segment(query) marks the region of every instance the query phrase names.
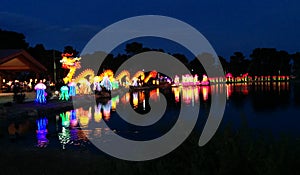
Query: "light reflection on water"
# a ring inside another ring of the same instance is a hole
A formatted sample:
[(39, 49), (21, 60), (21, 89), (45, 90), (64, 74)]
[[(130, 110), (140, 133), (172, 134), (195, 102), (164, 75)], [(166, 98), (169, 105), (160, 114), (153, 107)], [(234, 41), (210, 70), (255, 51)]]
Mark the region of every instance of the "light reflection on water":
[[(146, 91), (128, 92), (121, 96), (119, 95), (113, 96), (110, 100), (105, 103), (99, 103), (94, 106), (82, 107), (72, 110), (63, 112), (55, 115), (55, 120), (50, 120), (51, 116), (44, 116), (36, 120), (36, 132), (37, 146), (42, 148), (52, 144), (49, 138), (49, 134), (56, 133), (59, 144), (63, 150), (75, 146), (81, 146), (88, 143), (88, 138), (94, 139), (99, 138), (104, 135), (112, 134), (112, 132), (127, 132), (125, 127), (118, 130), (100, 127), (101, 122), (111, 123), (116, 122), (115, 118), (117, 117), (116, 109), (119, 107), (131, 107), (137, 111), (145, 111), (149, 110), (149, 99), (155, 102), (160, 103), (161, 93), (166, 94), (166, 98), (173, 107), (167, 108), (166, 115), (174, 115), (174, 111), (179, 110), (178, 104), (182, 101), (186, 105), (201, 105), (202, 114), (209, 109), (211, 93), (220, 93), (223, 85), (226, 89), (227, 104), (223, 122), (233, 121), (237, 123), (240, 119), (239, 115), (243, 111), (248, 117), (249, 125), (255, 128), (266, 128), (271, 130), (290, 131), (300, 134), (297, 124), (300, 122), (295, 116), (299, 115), (300, 98), (299, 87), (290, 84), (286, 82), (272, 83), (273, 82), (259, 83), (253, 84), (247, 84), (243, 83), (235, 84), (223, 84), (207, 86), (197, 86), (175, 87), (168, 89), (154, 89), (150, 91)], [(17, 128), (16, 123), (11, 123), (8, 129), (11, 136), (15, 133), (22, 134), (27, 126), (19, 123)], [(94, 129), (88, 128), (92, 124), (96, 124)], [(136, 134), (136, 129), (131, 130)], [(48, 128), (55, 128), (55, 131), (52, 130)]]
[[(97, 127), (92, 130), (90, 130), (89, 126), (91, 122), (97, 123), (98, 124), (102, 122), (109, 122), (111, 117), (111, 113), (115, 113), (116, 109), (118, 105), (131, 105), (135, 109), (142, 108), (146, 108), (146, 94), (155, 102), (159, 102), (159, 89), (151, 90), (149, 94), (142, 91), (131, 93), (127, 92), (124, 96), (120, 97), (119, 95), (115, 96), (105, 103), (99, 103), (94, 106), (82, 107), (72, 110), (60, 113), (56, 115), (55, 124), (59, 142), (63, 150), (64, 149), (68, 149), (69, 146), (81, 146), (88, 141), (87, 137), (91, 139), (100, 137), (104, 134), (111, 134), (112, 131), (108, 128), (103, 128)], [(53, 123), (48, 123), (47, 118), (41, 118), (37, 120), (37, 126), (38, 128), (36, 138), (37, 138), (39, 147), (45, 147), (49, 144), (49, 140), (47, 140), (48, 129), (48, 125), (53, 125)]]
[(37, 120), (36, 121), (37, 128), (36, 133), (37, 139), (38, 141), (37, 146), (40, 147), (46, 147), (48, 145), (49, 141), (47, 138), (48, 131), (47, 127), (48, 123), (48, 119), (46, 118), (41, 118)]

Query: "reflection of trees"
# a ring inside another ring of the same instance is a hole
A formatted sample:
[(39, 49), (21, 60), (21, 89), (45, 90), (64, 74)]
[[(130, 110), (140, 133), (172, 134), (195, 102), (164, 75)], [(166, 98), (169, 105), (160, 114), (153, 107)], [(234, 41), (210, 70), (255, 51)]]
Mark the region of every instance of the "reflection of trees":
[[(289, 105), (290, 101), (290, 93), (289, 84), (286, 82), (277, 82), (279, 83), (268, 84), (254, 85), (252, 88), (251, 99), (252, 105), (254, 109), (254, 110), (258, 111), (269, 110), (273, 110), (279, 107), (286, 107)], [(252, 89), (255, 88), (254, 90)]]
[(300, 106), (300, 84), (298, 83), (296, 83), (292, 85), (292, 89), (291, 89), (293, 92), (292, 91), (293, 95), (294, 101), (297, 106)]

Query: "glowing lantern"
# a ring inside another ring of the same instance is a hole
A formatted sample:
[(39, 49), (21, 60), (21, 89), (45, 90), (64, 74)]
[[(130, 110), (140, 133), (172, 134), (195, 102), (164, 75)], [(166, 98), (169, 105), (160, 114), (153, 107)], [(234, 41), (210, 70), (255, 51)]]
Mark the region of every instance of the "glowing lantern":
[(60, 90), (61, 92), (59, 99), (60, 100), (67, 100), (65, 101), (69, 100), (69, 96), (68, 92), (69, 90), (67, 86), (62, 86)]
[(203, 100), (206, 101), (208, 100), (208, 93), (209, 89), (208, 88), (210, 87), (206, 86), (203, 86), (202, 89)]
[(135, 76), (132, 81), (133, 81), (132, 84), (132, 86), (137, 87), (138, 85), (138, 80)]
[(179, 85), (180, 83), (179, 76), (177, 75), (175, 75), (174, 82), (175, 85)]
[(231, 73), (227, 73), (225, 77), (226, 77), (227, 82), (232, 82), (233, 77)]
[(107, 89), (106, 90), (110, 91), (111, 89), (112, 91), (112, 84), (108, 77), (109, 76), (104, 76), (102, 82), (99, 84)]
[(117, 81), (113, 81), (112, 84), (112, 89), (118, 89), (119, 87), (119, 82)]
[(138, 93), (136, 92), (134, 93), (133, 94), (133, 104), (134, 108), (137, 108), (138, 106)]
[(198, 79), (198, 75), (196, 73), (193, 79), (194, 85), (198, 85), (199, 83)]
[(175, 102), (178, 103), (180, 100), (180, 92), (179, 88), (174, 88), (173, 90), (175, 98)]
[(110, 119), (110, 114), (112, 103), (111, 105), (111, 100), (109, 100), (107, 104), (103, 105), (102, 106), (103, 112), (104, 120), (106, 120), (106, 121)]
[(41, 83), (36, 84), (34, 88), (36, 91), (36, 95), (35, 102), (38, 103), (46, 103), (46, 96), (45, 98), (46, 94), (45, 89), (46, 89), (46, 85), (42, 83), (42, 81), (39, 82)]
[(69, 69), (70, 70), (66, 77), (63, 79), (66, 85), (69, 82), (71, 82), (73, 76), (76, 70), (77, 69), (81, 67), (80, 64), (79, 60), (82, 58), (75, 57), (77, 58), (72, 58), (73, 54), (72, 54), (64, 53), (66, 54), (62, 54), (62, 59), (60, 61), (62, 64), (62, 68), (67, 69)]
[(119, 103), (119, 95), (116, 96), (111, 99), (111, 107), (114, 112), (116, 109), (117, 103)]
[(71, 110), (70, 113), (70, 123), (72, 127), (73, 127), (77, 126), (78, 122), (76, 115), (76, 111), (75, 110)]
[(65, 127), (69, 127), (70, 123), (70, 112), (68, 111), (65, 113), (60, 113), (60, 116), (62, 120), (62, 126)]
[(74, 80), (68, 84), (69, 90), (69, 96), (76, 96), (76, 83), (74, 81)]
[(201, 82), (201, 85), (206, 85), (204, 86), (209, 85), (208, 77), (205, 75), (204, 74)]

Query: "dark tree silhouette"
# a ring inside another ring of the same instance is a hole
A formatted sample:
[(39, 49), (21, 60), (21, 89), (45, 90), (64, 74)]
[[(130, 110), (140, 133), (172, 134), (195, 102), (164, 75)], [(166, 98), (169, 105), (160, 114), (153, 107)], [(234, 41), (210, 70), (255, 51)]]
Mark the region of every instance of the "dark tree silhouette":
[(230, 67), (230, 71), (233, 75), (234, 76), (240, 76), (240, 74), (243, 74), (248, 72), (248, 69), (249, 63), (246, 59), (242, 52), (234, 52), (234, 55), (230, 57), (230, 61), (229, 65)]
[(187, 66), (188, 64), (188, 60), (185, 55), (177, 53), (173, 54), (172, 56), (176, 58), (181, 62)]
[(29, 45), (26, 41), (25, 38), (24, 34), (15, 32), (14, 31), (10, 31), (2, 30), (0, 28), (0, 49), (27, 49)]
[(143, 52), (143, 44), (135, 42), (131, 42), (133, 43), (126, 44), (126, 48), (125, 49), (126, 53), (130, 56)]
[(221, 56), (218, 56), (222, 66), (225, 73), (229, 72), (229, 64), (225, 58)]
[(36, 46), (34, 47), (29, 47), (28, 50), (29, 53), (46, 67), (47, 67), (47, 71), (45, 77), (47, 77), (49, 79), (54, 80), (54, 61), (55, 61), (57, 68), (58, 72), (57, 73), (58, 76), (57, 77), (62, 74), (62, 70), (60, 70), (60, 65), (61, 65), (59, 61), (61, 57), (61, 52), (56, 50), (46, 50), (43, 44), (36, 44)]
[(291, 56), (293, 60), (293, 64), (292, 66), (294, 67), (291, 67), (292, 75), (296, 76), (296, 79), (300, 79), (300, 52), (297, 52), (291, 55)]
[(193, 59), (193, 60), (189, 62), (188, 67), (192, 70), (194, 71), (191, 73), (200, 75), (202, 74), (205, 74), (205, 71), (202, 65), (198, 59), (196, 58)]
[[(216, 71), (222, 66), (225, 73), (231, 72), (235, 77), (248, 72), (253, 76), (256, 75), (290, 75), (291, 73), (300, 79), (300, 52), (290, 54), (285, 51), (278, 51), (274, 48), (255, 48), (250, 55), (251, 60), (247, 59), (242, 52), (235, 52), (230, 58), (230, 62), (227, 62), (226, 59), (221, 56), (219, 58), (221, 65), (216, 64), (215, 60), (211, 54), (204, 53), (198, 57), (208, 65), (208, 69)], [(65, 70), (61, 69), (60, 61), (62, 52), (54, 50), (47, 50), (42, 44), (38, 44), (33, 47), (29, 47), (29, 44), (26, 42), (24, 34), (12, 31), (0, 30), (0, 49), (25, 49), (48, 69), (47, 75), (53, 75), (54, 67), (54, 61), (56, 64), (57, 74), (57, 78), (62, 78)], [(99, 72), (105, 69), (111, 69), (115, 72), (127, 59), (136, 54), (149, 51), (157, 51), (165, 53), (163, 49), (149, 48), (143, 47), (143, 43), (133, 42), (125, 45), (126, 54), (119, 54), (115, 56), (111, 54), (108, 54), (102, 65), (96, 65), (94, 66), (100, 66)], [(196, 58), (190, 61), (186, 56), (180, 53), (167, 53), (173, 56), (185, 65), (188, 69), (193, 70), (192, 73), (200, 75), (206, 73), (200, 61)], [(79, 52), (71, 46), (65, 46), (63, 53), (72, 53), (74, 57), (79, 56)], [(294, 63), (292, 68), (291, 61)]]
[(115, 69), (114, 62), (115, 61), (114, 58), (113, 54), (108, 54), (102, 63), (99, 69), (99, 73), (101, 73), (103, 70), (110, 69), (114, 70)]
[(290, 55), (285, 51), (278, 51), (274, 48), (255, 48), (250, 56), (252, 58), (251, 63), (249, 69), (251, 74), (254, 75), (289, 75), (290, 73), (290, 63), (289, 65), (290, 59)]
[(73, 54), (73, 57), (78, 57), (79, 55), (79, 51), (78, 51), (71, 46), (65, 46), (64, 49), (63, 53), (66, 53)]

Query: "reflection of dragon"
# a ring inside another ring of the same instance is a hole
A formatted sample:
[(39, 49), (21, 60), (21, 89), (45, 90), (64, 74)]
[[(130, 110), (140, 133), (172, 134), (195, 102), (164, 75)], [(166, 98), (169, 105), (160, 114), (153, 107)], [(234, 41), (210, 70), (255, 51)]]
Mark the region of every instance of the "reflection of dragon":
[(72, 58), (73, 54), (65, 53), (66, 54), (62, 54), (62, 59), (60, 61), (62, 64), (62, 68), (67, 69), (69, 69), (70, 70), (66, 77), (64, 78), (63, 79), (65, 84), (66, 84), (72, 81), (72, 78), (76, 70), (77, 69), (81, 67), (80, 64), (79, 60), (82, 59), (77, 57), (73, 58), (73, 56)]

